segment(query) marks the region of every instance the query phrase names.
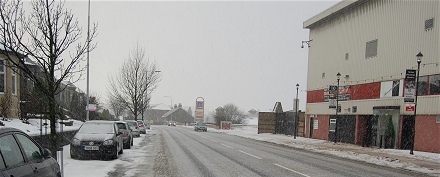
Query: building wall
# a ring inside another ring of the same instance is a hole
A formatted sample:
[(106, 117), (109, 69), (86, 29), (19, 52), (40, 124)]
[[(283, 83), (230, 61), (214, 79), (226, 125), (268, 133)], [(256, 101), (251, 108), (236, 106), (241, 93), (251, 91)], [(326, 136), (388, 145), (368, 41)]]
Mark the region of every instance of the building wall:
[[(20, 93), (20, 75), (18, 72), (15, 76), (16, 78), (15, 83), (16, 93), (12, 95), (12, 75), (13, 71), (10, 67), (5, 67), (6, 71), (5, 72), (6, 76), (5, 85), (5, 91), (4, 93), (0, 93), (0, 100), (4, 98), (6, 94), (7, 93), (11, 94), (11, 104), (9, 108), (9, 113), (8, 117), (11, 118), (19, 118), (20, 116), (20, 107), (19, 103)], [(5, 66), (7, 66), (7, 58), (2, 55), (0, 55), (0, 59), (4, 60)]]
[(313, 137), (311, 138), (317, 139), (328, 140), (329, 126), (329, 116), (317, 115), (319, 116), (315, 116), (314, 121), (318, 120), (318, 129), (314, 129), (313, 132)]
[(415, 140), (414, 149), (422, 151), (438, 153), (440, 153), (440, 122), (436, 123), (436, 117), (438, 116), (428, 115), (424, 115), (420, 116), (416, 116), (415, 136)]
[[(410, 1), (388, 0), (359, 1), (344, 1), (306, 21), (304, 27), (310, 29), (310, 42), (307, 79), (307, 96), (306, 115), (315, 115), (315, 120), (319, 120), (319, 129), (313, 132), (313, 138), (322, 139), (328, 139), (328, 133), (329, 115), (335, 115), (335, 109), (329, 109), (329, 103), (324, 101), (324, 89), (337, 84), (337, 72), (341, 73), (340, 86), (351, 86), (352, 90), (351, 99), (347, 101), (339, 101), (341, 108), (340, 115), (356, 115), (355, 144), (362, 144), (366, 121), (363, 116), (373, 115), (373, 106), (399, 106), (401, 116), (414, 114), (414, 111), (406, 111), (402, 93), (406, 69), (417, 69), (416, 54), (422, 52), (424, 56), (421, 63), (420, 76), (440, 74), (440, 56), (439, 52), (440, 32), (440, 27), (438, 22), (440, 18), (440, 1)], [(424, 95), (418, 97), (415, 140), (415, 150), (434, 152), (439, 152), (440, 144), (440, 122), (436, 122), (436, 118), (440, 113), (440, 95)], [(400, 80), (400, 95), (393, 97), (383, 97), (381, 86), (384, 82)], [(377, 54), (372, 57), (366, 57), (366, 43), (377, 39)], [(425, 20), (434, 19), (434, 27), (425, 31)], [(402, 137), (401, 132), (397, 132), (399, 137), (399, 145)], [(353, 112), (353, 106), (357, 107), (357, 111)]]
[[(340, 72), (342, 76), (349, 75), (348, 79), (342, 78), (340, 81), (350, 85), (354, 84), (367, 83), (404, 77), (401, 73), (408, 68), (415, 68), (417, 65), (415, 56), (420, 50), (425, 55), (423, 63), (427, 63), (438, 62), (439, 30), (439, 26), (435, 26), (433, 30), (425, 31), (424, 26), (425, 20), (435, 17), (439, 18), (439, 1), (418, 1), (372, 0), (361, 5), (355, 9), (346, 11), (333, 20), (326, 21), (325, 25), (315, 27), (310, 30), (310, 39), (313, 39), (309, 51), (308, 90), (317, 90), (331, 84), (335, 84), (336, 80), (336, 73)], [(377, 57), (365, 59), (365, 52), (366, 42), (370, 41), (378, 38), (378, 53)], [(434, 65), (430, 66), (426, 65), (421, 72), (421, 76), (432, 73), (438, 73), (440, 69)], [(347, 52), (349, 55), (348, 59), (344, 59)], [(322, 77), (322, 73), (325, 73), (325, 78)]]

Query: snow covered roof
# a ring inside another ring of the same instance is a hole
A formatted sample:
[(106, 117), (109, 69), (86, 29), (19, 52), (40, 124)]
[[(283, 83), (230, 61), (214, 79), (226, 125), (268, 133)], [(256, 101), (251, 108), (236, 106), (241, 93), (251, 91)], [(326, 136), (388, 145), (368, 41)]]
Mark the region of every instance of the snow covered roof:
[(168, 106), (170, 105), (166, 105), (161, 103), (162, 104), (151, 105), (151, 109), (160, 110), (170, 110), (172, 109)]

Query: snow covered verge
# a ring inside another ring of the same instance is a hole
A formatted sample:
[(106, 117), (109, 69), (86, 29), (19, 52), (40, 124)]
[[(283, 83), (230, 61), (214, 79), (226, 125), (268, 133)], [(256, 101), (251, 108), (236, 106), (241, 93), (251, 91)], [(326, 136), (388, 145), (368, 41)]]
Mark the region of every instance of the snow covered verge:
[[(50, 120), (38, 119), (30, 119), (28, 120), (29, 124), (24, 123), (19, 119), (8, 119), (5, 121), (1, 120), (5, 125), (5, 127), (13, 127), (21, 130), (25, 132), (31, 136), (36, 136), (42, 134), (50, 134)], [(73, 121), (73, 125), (72, 126), (68, 126), (64, 125), (61, 127), (59, 123), (56, 123), (57, 131), (57, 132), (66, 131), (72, 131), (76, 130), (81, 126), (83, 122), (75, 120), (71, 119), (73, 120), (67, 120), (64, 122), (68, 122)]]

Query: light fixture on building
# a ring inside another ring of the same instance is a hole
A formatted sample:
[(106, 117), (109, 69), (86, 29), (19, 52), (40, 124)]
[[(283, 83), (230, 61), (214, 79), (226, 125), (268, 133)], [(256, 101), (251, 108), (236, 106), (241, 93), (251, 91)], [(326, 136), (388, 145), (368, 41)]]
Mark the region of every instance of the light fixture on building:
[(313, 41), (312, 39), (307, 41), (302, 41), (301, 49), (302, 48), (304, 48), (304, 43), (305, 43), (309, 46), (307, 47), (311, 47), (310, 42)]

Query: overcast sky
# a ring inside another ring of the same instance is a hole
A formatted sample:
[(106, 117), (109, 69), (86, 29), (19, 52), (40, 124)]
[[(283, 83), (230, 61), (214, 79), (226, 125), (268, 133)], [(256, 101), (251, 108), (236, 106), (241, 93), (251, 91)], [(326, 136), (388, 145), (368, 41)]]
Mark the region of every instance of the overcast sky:
[[(308, 40), (309, 34), (308, 29), (303, 29), (303, 22), (313, 16), (337, 3), (339, 1), (277, 1), (249, 2), (245, 1), (195, 2), (182, 1), (178, 2), (158, 1), (91, 1), (91, 22), (98, 24), (97, 48), (90, 55), (90, 92), (99, 96), (104, 104), (107, 100), (108, 76), (118, 71), (120, 66), (137, 44), (144, 48), (149, 59), (156, 62), (163, 77), (158, 87), (153, 94), (151, 104), (170, 104), (171, 99), (163, 96), (171, 96), (173, 104), (182, 103), (183, 106), (191, 106), (194, 112), (196, 97), (204, 97), (206, 114), (218, 107), (232, 102), (246, 112), (251, 109), (262, 111), (270, 111), (276, 102), (281, 102), (284, 110), (292, 110), (293, 100), (296, 96), (296, 83), (300, 85), (299, 93), (300, 109), (305, 111), (308, 48), (300, 48), (302, 40)], [(87, 1), (66, 2), (66, 8), (71, 9), (82, 25), (86, 37), (87, 23)], [(86, 77), (75, 84), (86, 92)]]

